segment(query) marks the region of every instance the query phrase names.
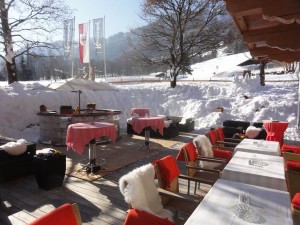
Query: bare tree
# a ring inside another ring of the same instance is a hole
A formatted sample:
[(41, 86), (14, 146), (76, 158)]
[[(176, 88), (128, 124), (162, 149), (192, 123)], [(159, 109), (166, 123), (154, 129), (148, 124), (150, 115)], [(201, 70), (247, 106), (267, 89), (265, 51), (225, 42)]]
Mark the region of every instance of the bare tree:
[[(71, 11), (65, 4), (64, 0), (0, 0), (0, 17), (1, 21), (0, 26), (0, 57), (5, 60), (8, 77), (8, 84), (18, 80), (17, 75), (16, 58), (26, 53), (32, 52), (31, 54), (38, 55), (43, 49), (48, 48), (59, 49), (53, 44), (53, 40), (58, 36), (61, 36), (62, 21), (66, 19), (70, 16)], [(32, 51), (36, 48), (40, 49), (37, 51)]]
[(139, 38), (140, 41), (134, 46), (135, 56), (141, 61), (149, 64), (166, 65), (170, 66), (170, 75), (171, 81), (170, 85), (174, 88), (176, 85), (176, 78), (181, 73), (191, 73), (190, 61), (192, 58), (216, 49), (221, 45), (225, 27), (221, 17), (225, 12), (223, 1), (211, 0), (144, 0), (141, 6), (142, 10), (142, 18), (149, 25), (133, 31)]

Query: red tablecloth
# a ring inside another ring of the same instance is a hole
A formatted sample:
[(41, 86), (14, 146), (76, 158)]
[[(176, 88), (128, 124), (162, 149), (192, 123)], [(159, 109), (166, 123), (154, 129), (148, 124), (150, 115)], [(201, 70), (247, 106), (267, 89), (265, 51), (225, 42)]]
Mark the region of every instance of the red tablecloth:
[(138, 114), (140, 116), (145, 116), (147, 113), (148, 117), (150, 115), (150, 111), (149, 108), (132, 108), (131, 111), (131, 116), (134, 116), (134, 114)]
[(68, 126), (66, 141), (67, 148), (68, 150), (71, 148), (79, 154), (83, 153), (85, 149), (85, 145), (87, 145), (91, 140), (99, 138), (103, 136), (106, 136), (111, 138), (112, 142), (114, 142), (116, 138), (116, 131), (115, 124), (102, 122), (95, 122), (91, 123), (78, 123), (72, 124)]
[(281, 148), (283, 144), (283, 141), (284, 133), (288, 126), (288, 122), (277, 122), (271, 121), (269, 122), (265, 122), (263, 123), (267, 134), (266, 140), (273, 141), (278, 141), (280, 145)]
[(134, 131), (138, 133), (141, 133), (144, 128), (150, 126), (154, 131), (158, 130), (161, 135), (163, 135), (164, 122), (164, 118), (162, 117), (141, 117), (139, 118), (132, 118), (132, 126)]

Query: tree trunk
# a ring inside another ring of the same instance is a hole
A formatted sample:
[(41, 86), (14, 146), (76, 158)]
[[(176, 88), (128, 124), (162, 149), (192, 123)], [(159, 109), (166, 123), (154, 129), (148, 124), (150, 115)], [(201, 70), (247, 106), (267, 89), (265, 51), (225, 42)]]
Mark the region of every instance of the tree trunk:
[(8, 12), (6, 8), (5, 9), (5, 4), (3, 0), (1, 0), (0, 3), (1, 12), (0, 16), (1, 18), (2, 32), (2, 36), (4, 40), (4, 48), (6, 63), (6, 67), (8, 75), (8, 84), (10, 84), (17, 80), (17, 76), (15, 60), (13, 48), (12, 39), (11, 28), (10, 30), (8, 19)]
[(177, 84), (176, 83), (176, 76), (172, 76), (170, 80), (170, 86), (171, 88), (175, 88)]
[(8, 75), (8, 84), (10, 84), (16, 81), (18, 81), (17, 77), (16, 73), (17, 75), (15, 60), (13, 57), (12, 63), (11, 63), (7, 61), (6, 62), (6, 67)]
[(170, 82), (170, 86), (171, 88), (175, 88), (176, 86), (176, 80), (171, 80)]
[(265, 67), (267, 63), (265, 62), (261, 62), (260, 65), (260, 75), (259, 73), (260, 79), (260, 84), (261, 86), (265, 86)]

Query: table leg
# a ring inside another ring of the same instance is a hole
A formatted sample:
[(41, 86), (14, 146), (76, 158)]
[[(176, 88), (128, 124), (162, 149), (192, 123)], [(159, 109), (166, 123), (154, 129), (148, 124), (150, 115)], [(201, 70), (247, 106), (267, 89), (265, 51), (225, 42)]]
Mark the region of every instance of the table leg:
[(86, 168), (87, 172), (93, 173), (98, 171), (99, 169), (100, 171), (100, 165), (97, 165), (96, 160), (96, 140), (94, 139), (90, 141), (89, 146), (89, 160), (88, 164)]
[(151, 150), (150, 143), (150, 131), (151, 127), (146, 127), (145, 130), (145, 141), (144, 148), (149, 151)]

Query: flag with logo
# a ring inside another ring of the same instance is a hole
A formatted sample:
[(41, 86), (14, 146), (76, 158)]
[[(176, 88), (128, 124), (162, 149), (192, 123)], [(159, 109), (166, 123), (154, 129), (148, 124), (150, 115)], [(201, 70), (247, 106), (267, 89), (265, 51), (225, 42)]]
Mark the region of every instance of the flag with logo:
[(69, 20), (64, 20), (64, 39), (63, 46), (65, 59), (70, 59), (72, 52), (73, 37), (74, 33), (74, 26), (73, 19), (67, 19)]
[(99, 53), (103, 52), (104, 45), (103, 47), (104, 41), (104, 20), (103, 18), (99, 18), (97, 19), (93, 19), (93, 30), (94, 42), (96, 54)]
[(80, 63), (89, 63), (89, 27), (89, 23), (85, 23), (83, 24), (79, 24), (79, 53)]

